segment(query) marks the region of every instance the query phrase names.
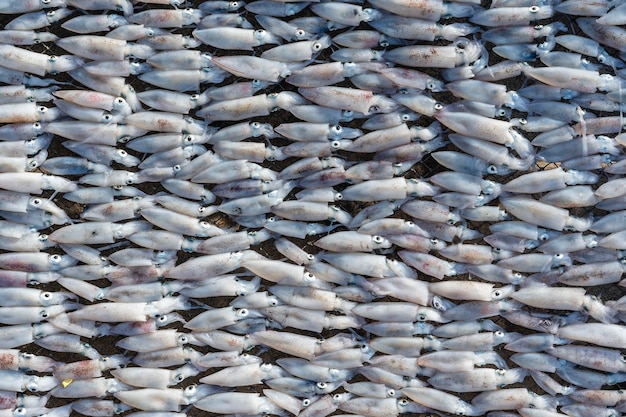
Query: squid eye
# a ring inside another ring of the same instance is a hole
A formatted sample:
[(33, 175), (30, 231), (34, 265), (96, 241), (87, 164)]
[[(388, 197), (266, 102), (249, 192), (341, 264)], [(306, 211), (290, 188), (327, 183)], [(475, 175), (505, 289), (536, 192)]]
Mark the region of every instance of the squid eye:
[(335, 201), (339, 201), (343, 199), (343, 195), (340, 193), (336, 193), (335, 197)]
[(529, 12), (532, 13), (537, 13), (539, 11), (539, 7), (535, 5), (529, 7)]
[(56, 264), (60, 263), (62, 259), (62, 256), (57, 254), (53, 254), (55, 255), (51, 255), (49, 259), (50, 259), (50, 262)]
[(386, 40), (382, 40), (378, 42), (381, 47), (387, 47), (389, 46), (389, 42)]
[(251, 125), (252, 128), (255, 129), (259, 129), (261, 126), (262, 125), (258, 122), (252, 122)]
[(328, 386), (326, 382), (319, 382), (315, 385), (320, 389), (326, 389)]
[(398, 401), (398, 404), (401, 406), (405, 406), (409, 404), (408, 400), (404, 399), (402, 399)]
[(302, 29), (298, 29), (297, 31), (296, 29), (295, 36), (298, 37), (302, 37), (306, 35), (306, 32)]
[(245, 317), (249, 315), (249, 311), (246, 309), (240, 309), (237, 313), (237, 315), (241, 317)]
[(189, 342), (189, 340), (187, 336), (186, 335), (182, 335), (178, 337), (178, 342), (185, 344)]
[(49, 4), (51, 0), (42, 0), (40, 1), (44, 4)]
[(439, 110), (443, 109), (443, 105), (440, 103), (435, 103), (433, 107), (434, 107), (435, 110)]
[(186, 387), (185, 390), (184, 389), (185, 395), (193, 395), (196, 393), (197, 389), (198, 388), (194, 385), (193, 385)]
[(401, 116), (401, 120), (406, 122), (410, 120), (410, 115), (406, 114), (402, 114)]
[(332, 128), (334, 132), (339, 133), (341, 133), (343, 130), (342, 126), (338, 125), (334, 125)]
[(176, 164), (178, 165), (174, 165), (172, 168), (172, 169), (174, 172), (178, 172), (182, 169), (180, 165)]
[(564, 255), (562, 253), (558, 253), (554, 255), (554, 258), (558, 260), (563, 259)]
[(374, 235), (372, 238), (373, 242), (376, 243), (382, 243), (384, 239), (383, 238), (383, 237), (378, 235)]
[(504, 337), (504, 332), (502, 331), (497, 331), (494, 333), (496, 337)]
[(489, 165), (487, 168), (487, 173), (490, 174), (497, 174), (498, 172), (497, 167), (494, 165)]
[(394, 397), (396, 394), (394, 389), (388, 389), (386, 393), (387, 397)]
[(43, 299), (50, 299), (52, 298), (52, 294), (49, 292), (45, 292), (41, 294)]
[(167, 320), (167, 316), (165, 315), (160, 315), (162, 316), (157, 317), (157, 321), (161, 323), (165, 323)]
[(335, 394), (333, 397), (333, 399), (338, 401), (339, 400), (341, 399), (341, 394)]
[(498, 110), (496, 115), (500, 117), (502, 117), (506, 115), (506, 111), (504, 109), (500, 109)]
[(128, 155), (128, 154), (125, 150), (121, 149), (120, 148), (117, 152), (118, 156), (123, 157), (129, 156)]
[(330, 145), (332, 149), (340, 149), (341, 147), (341, 142), (339, 141), (332, 141)]
[(492, 293), (494, 298), (501, 298), (503, 294), (502, 291), (498, 290), (494, 290), (496, 291), (492, 291), (494, 292)]
[(434, 245), (435, 245), (439, 244), (439, 240), (435, 238), (431, 238), (430, 241), (431, 244)]
[(117, 103), (115, 104), (121, 105), (125, 103), (125, 100), (123, 98), (119, 97), (117, 98), (116, 98), (115, 102)]
[(49, 316), (48, 312), (46, 310), (42, 310), (40, 313), (40, 317), (45, 319), (46, 318), (50, 317)]
[(34, 198), (32, 201), (32, 205), (35, 206), (40, 206), (44, 203), (43, 202), (42, 200), (38, 198)]
[(105, 121), (109, 121), (111, 120), (111, 116), (110, 114), (106, 114), (103, 116), (103, 120)]
[(309, 406), (311, 403), (310, 399), (304, 399), (302, 402), (302, 406), (305, 407)]
[(43, 113), (47, 112), (48, 108), (44, 106), (39, 106), (38, 108), (38, 112)]
[(174, 382), (179, 383), (183, 381), (184, 380), (184, 376), (181, 374), (177, 374), (174, 378)]
[(312, 49), (315, 51), (319, 51), (323, 49), (323, 45), (321, 43), (317, 42), (315, 42), (314, 44), (313, 42)]

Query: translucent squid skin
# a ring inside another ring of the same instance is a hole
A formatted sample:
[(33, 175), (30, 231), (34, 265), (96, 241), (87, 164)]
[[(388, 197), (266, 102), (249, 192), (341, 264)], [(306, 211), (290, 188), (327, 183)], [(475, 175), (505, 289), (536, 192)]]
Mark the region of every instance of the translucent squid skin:
[(578, 364), (585, 367), (611, 373), (620, 372), (624, 372), (624, 363), (623, 358), (619, 350), (592, 346), (566, 345), (558, 346), (548, 350), (549, 354), (559, 359)]
[(259, 255), (250, 250), (240, 252), (223, 253), (203, 256), (191, 259), (171, 269), (166, 272), (166, 277), (188, 280), (200, 280), (210, 276), (216, 276), (231, 272), (247, 262), (257, 259)]
[(254, 118), (258, 116), (266, 116), (279, 108), (288, 109), (291, 105), (304, 104), (302, 98), (289, 92), (283, 92), (276, 94), (263, 94), (254, 96), (228, 100), (212, 103), (202, 108), (196, 113), (199, 117), (203, 117), (213, 121), (220, 120), (243, 120), (247, 118)]
[(64, 364), (60, 364), (55, 367), (53, 374), (58, 380), (73, 379), (87, 379), (101, 377), (104, 370), (114, 369), (126, 364), (129, 360), (120, 355), (115, 355), (108, 357), (103, 357), (96, 359), (92, 359)]
[(591, 221), (586, 219), (577, 218), (569, 215), (568, 211), (564, 209), (551, 206), (529, 198), (521, 197), (510, 197), (512, 198), (502, 199), (502, 203), (509, 212), (513, 215), (524, 221), (558, 231), (567, 230), (585, 231), (589, 229), (591, 225)]
[(470, 416), (477, 416), (482, 415), (483, 411), (477, 407), (463, 401), (459, 398), (453, 395), (436, 389), (423, 387), (424, 388), (405, 388), (401, 390), (405, 395), (417, 403), (427, 407), (446, 412)]
[(207, 385), (201, 385), (199, 386), (191, 385), (184, 389), (177, 389), (169, 388), (165, 389), (151, 388), (146, 388), (124, 391), (118, 391), (113, 394), (116, 398), (127, 405), (141, 410), (150, 411), (180, 411), (181, 405), (187, 405), (192, 404), (199, 399), (221, 391), (220, 389)]
[(104, 37), (91, 35), (79, 35), (76, 36), (61, 38), (56, 41), (57, 45), (70, 52), (82, 57), (98, 61), (122, 61), (128, 56), (133, 56), (144, 60), (153, 54), (153, 49), (145, 45), (129, 44), (126, 41)]
[(27, 324), (8, 326), (3, 326), (0, 331), (0, 335), (4, 338), (2, 343), (0, 343), (0, 348), (5, 349), (15, 348), (23, 345), (31, 343), (36, 339), (62, 332), (62, 330), (49, 323), (36, 323), (32, 324)]
[[(604, 323), (612, 323), (615, 319), (615, 310), (608, 306), (603, 305), (599, 300), (585, 294), (584, 288), (576, 288), (562, 287), (554, 288), (538, 286), (521, 289), (511, 295), (512, 298), (525, 304), (537, 307), (548, 305), (548, 298), (553, 302), (551, 308), (573, 311), (589, 311), (589, 314), (598, 320)], [(554, 297), (558, 297), (558, 306), (554, 304)], [(567, 336), (559, 334), (559, 338)], [(576, 329), (576, 326), (569, 329)]]
[(269, 363), (252, 363), (242, 365), (229, 367), (213, 373), (202, 378), (199, 382), (213, 385), (230, 387), (247, 386), (262, 383), (263, 380), (284, 377), (289, 375), (279, 367), (273, 365)]
[(96, 415), (100, 414), (111, 415), (117, 414), (132, 409), (124, 404), (117, 403), (112, 400), (88, 399), (80, 399), (72, 402), (71, 406), (73, 410), (86, 415)]
[(15, 253), (6, 253), (0, 254), (0, 265), (5, 269), (27, 272), (45, 272), (56, 271), (76, 264), (78, 262), (69, 256), (54, 255), (50, 255), (46, 253), (35, 253), (17, 252)]
[(203, 398), (195, 402), (194, 406), (199, 409), (210, 412), (219, 413), (225, 413), (232, 412), (245, 414), (266, 413), (281, 413), (283, 410), (266, 398), (257, 393), (222, 392), (210, 395)]
[(0, 306), (6, 307), (9, 306), (42, 306), (47, 307), (60, 304), (65, 300), (70, 298), (75, 299), (75, 296), (70, 293), (58, 292), (49, 292), (31, 288), (6, 288), (0, 296)]
[(621, 52), (626, 51), (626, 32), (624, 29), (617, 26), (598, 24), (595, 18), (581, 17), (576, 20), (583, 32), (591, 38), (603, 44), (616, 49)]
[(123, 17), (116, 15), (105, 15), (101, 16), (81, 16), (73, 18), (65, 22), (62, 26), (63, 28), (76, 33), (84, 34), (110, 30), (111, 29), (128, 24), (128, 21)]
[[(384, 58), (395, 63), (410, 67), (445, 68), (453, 68), (476, 61), (480, 57), (481, 49), (477, 43), (469, 42), (464, 38), (459, 38), (455, 41), (455, 45), (445, 46), (426, 46), (422, 45), (406, 46), (399, 47), (384, 53)], [(465, 52), (459, 53), (458, 44), (463, 44)]]
[(135, 367), (131, 367), (116, 369), (110, 372), (113, 376), (122, 382), (136, 387), (155, 388), (159, 388), (164, 389), (172, 385), (176, 385), (188, 377), (196, 375), (201, 371), (190, 363), (177, 369), (170, 370), (157, 368)]
[(122, 224), (118, 224), (110, 222), (89, 222), (87, 223), (75, 224), (63, 227), (57, 230), (51, 234), (50, 239), (59, 243), (112, 243), (117, 239), (121, 239), (138, 232), (150, 229), (150, 224), (143, 222), (133, 222)]
[(262, 29), (257, 30), (229, 27), (222, 27), (218, 28), (195, 29), (192, 35), (204, 43), (221, 49), (244, 50), (248, 50), (252, 51), (254, 47), (266, 44), (280, 44), (281, 42), (275, 35)]
[(0, 366), (2, 369), (18, 371), (26, 371), (49, 372), (58, 365), (58, 362), (46, 356), (37, 356), (30, 353), (22, 352), (17, 349), (0, 349)]
[(540, 396), (525, 388), (509, 388), (492, 391), (483, 392), (472, 399), (472, 405), (483, 412), (493, 410), (495, 406), (498, 409), (512, 410), (530, 406), (541, 409), (554, 408), (556, 400), (548, 395)]
[(561, 327), (557, 334), (560, 337), (581, 341), (589, 341), (603, 332), (608, 331), (612, 332), (608, 335), (608, 339), (599, 340), (593, 343), (603, 346), (620, 349), (626, 342), (625, 334), (623, 330), (619, 325), (610, 323), (580, 323)]
[(342, 110), (350, 110), (359, 112), (364, 114), (379, 113), (388, 113), (397, 109), (397, 103), (394, 101), (381, 95), (374, 94), (370, 91), (350, 88), (329, 86), (330, 87), (299, 87), (298, 92), (307, 99), (319, 105)]
[(145, 322), (149, 316), (168, 313), (179, 307), (184, 307), (183, 300), (173, 297), (169, 297), (155, 302), (124, 303), (122, 302), (102, 303), (86, 306), (78, 310), (68, 314), (71, 320), (94, 320), (94, 317), (99, 317), (98, 321), (105, 322)]
[(44, 392), (49, 391), (55, 387), (59, 382), (57, 379), (51, 376), (40, 377), (36, 376), (28, 375), (20, 371), (8, 370), (0, 370), (0, 374), (2, 377), (2, 381), (0, 384), (0, 388), (7, 391), (22, 392), (26, 391), (35, 392)]
[(488, 369), (483, 368), (465, 372), (438, 372), (427, 381), (434, 387), (440, 389), (447, 389), (457, 392), (473, 392), (487, 390), (493, 390), (500, 388), (504, 385), (520, 382), (528, 375), (528, 371), (522, 368), (517, 368), (508, 370), (496, 369)]
[(128, 18), (128, 20), (133, 23), (142, 24), (150, 27), (163, 28), (179, 28), (190, 25), (199, 23), (204, 16), (204, 14), (201, 10), (195, 9), (177, 9), (173, 10), (159, 9), (154, 9), (132, 14)]

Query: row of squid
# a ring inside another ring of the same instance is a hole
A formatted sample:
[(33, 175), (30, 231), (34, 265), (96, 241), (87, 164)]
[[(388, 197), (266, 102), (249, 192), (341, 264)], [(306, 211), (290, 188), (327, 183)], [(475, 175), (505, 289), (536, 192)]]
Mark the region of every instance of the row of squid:
[(622, 78), (626, 48), (624, 1), (491, 1), (392, 0), (287, 2), (273, 1), (0, 0), (4, 26), (0, 35), (0, 225), (0, 415), (69, 417), (71, 413), (93, 416), (180, 417), (206, 414), (393, 417), (405, 413), (539, 417), (620, 416), (626, 409), (622, 385), (626, 380), (626, 300), (622, 293), (626, 241)]

